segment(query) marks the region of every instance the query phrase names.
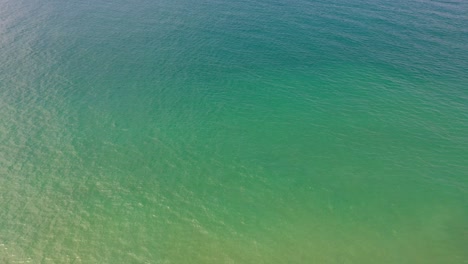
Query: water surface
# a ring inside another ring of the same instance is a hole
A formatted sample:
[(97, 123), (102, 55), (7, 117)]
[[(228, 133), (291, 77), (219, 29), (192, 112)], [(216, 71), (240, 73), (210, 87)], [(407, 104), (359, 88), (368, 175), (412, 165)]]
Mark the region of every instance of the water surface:
[(2, 0), (0, 10), (0, 263), (399, 263), (466, 263), (468, 259), (468, 163), (468, 6), (466, 1), (352, 1), (206, 0), (110, 1)]

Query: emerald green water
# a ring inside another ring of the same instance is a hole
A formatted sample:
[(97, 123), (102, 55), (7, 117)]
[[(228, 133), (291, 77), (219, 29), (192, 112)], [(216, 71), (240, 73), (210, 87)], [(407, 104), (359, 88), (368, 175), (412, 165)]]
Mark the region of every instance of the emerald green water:
[(463, 1), (350, 1), (208, 0), (108, 1), (2, 0), (0, 6), (0, 263), (361, 263), (468, 263), (468, 226), (468, 4)]

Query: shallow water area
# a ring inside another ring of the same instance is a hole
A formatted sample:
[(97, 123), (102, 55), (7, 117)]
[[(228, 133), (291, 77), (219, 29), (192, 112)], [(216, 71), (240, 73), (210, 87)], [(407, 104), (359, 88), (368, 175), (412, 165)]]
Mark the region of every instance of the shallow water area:
[(0, 2), (0, 217), (0, 263), (403, 263), (467, 263), (468, 225), (468, 137), (468, 57), (467, 4), (463, 1), (282, 1), (162, 0), (72, 2), (27, 0)]

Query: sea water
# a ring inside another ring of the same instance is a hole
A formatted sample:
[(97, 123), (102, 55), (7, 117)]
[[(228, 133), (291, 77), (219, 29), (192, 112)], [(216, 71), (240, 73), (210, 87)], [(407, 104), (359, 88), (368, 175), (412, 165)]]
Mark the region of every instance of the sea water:
[(0, 263), (269, 263), (338, 263), (452, 264), (468, 262), (468, 1), (459, 0), (373, 0), (238, 0), (154, 0), (116, 1), (0, 0)]

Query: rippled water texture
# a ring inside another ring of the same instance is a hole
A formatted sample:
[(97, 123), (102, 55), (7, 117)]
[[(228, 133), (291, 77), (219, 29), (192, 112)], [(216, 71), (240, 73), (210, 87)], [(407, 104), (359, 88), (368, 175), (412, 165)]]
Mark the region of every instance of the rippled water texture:
[(468, 263), (468, 1), (340, 0), (263, 0), (156, 0), (114, 1), (0, 0), (0, 263), (217, 263), (265, 263), (448, 264)]

